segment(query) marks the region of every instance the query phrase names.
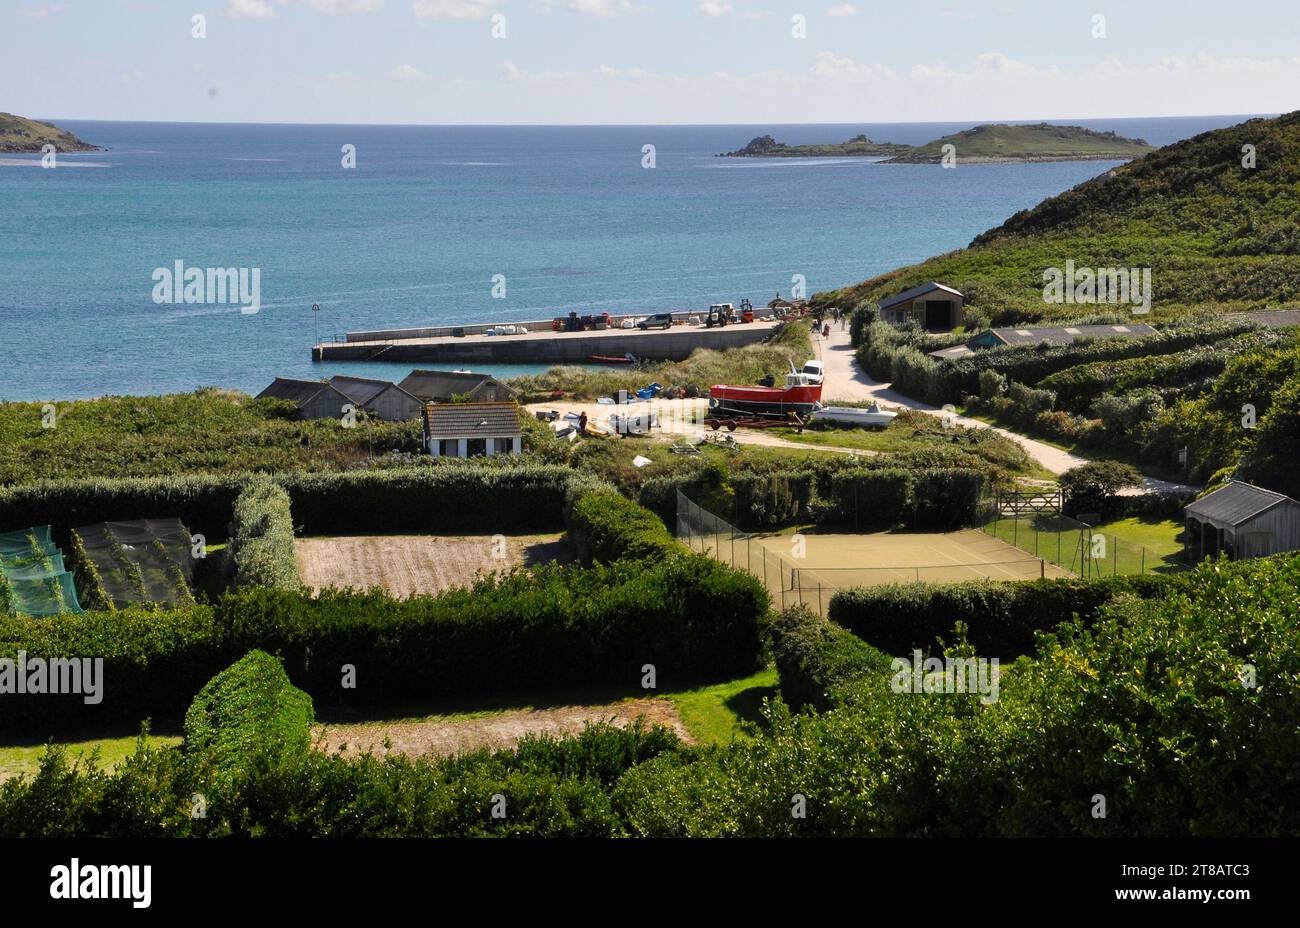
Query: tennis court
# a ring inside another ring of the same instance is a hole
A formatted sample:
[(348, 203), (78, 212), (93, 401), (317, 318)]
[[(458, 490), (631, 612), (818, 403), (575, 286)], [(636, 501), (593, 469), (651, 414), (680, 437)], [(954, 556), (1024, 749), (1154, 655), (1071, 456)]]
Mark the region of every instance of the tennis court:
[(796, 587), (819, 583), (836, 588), (917, 581), (949, 582), (979, 579), (1020, 580), (1069, 576), (1069, 572), (974, 528), (944, 533), (910, 532), (882, 532), (859, 534), (824, 533), (757, 535), (752, 539), (782, 559), (796, 572), (792, 585)]

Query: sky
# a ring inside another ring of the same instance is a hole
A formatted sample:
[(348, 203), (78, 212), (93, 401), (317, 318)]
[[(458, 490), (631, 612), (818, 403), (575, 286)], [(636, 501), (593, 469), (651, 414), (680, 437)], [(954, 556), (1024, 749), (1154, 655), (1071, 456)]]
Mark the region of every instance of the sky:
[(172, 121), (421, 124), (779, 124), (1091, 118), (1285, 112), (1300, 108), (1300, 8), (1296, 0), (1123, 0), (564, 0), (0, 0), (0, 110), (38, 118)]

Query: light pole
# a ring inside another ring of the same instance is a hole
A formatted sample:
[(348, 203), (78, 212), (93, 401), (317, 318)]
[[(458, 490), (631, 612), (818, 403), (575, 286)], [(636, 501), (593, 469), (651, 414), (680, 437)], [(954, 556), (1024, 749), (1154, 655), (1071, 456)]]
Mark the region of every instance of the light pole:
[(313, 303), (311, 309), (313, 314), (314, 330), (315, 344), (319, 347), (318, 319), (318, 315), (321, 310), (320, 304)]

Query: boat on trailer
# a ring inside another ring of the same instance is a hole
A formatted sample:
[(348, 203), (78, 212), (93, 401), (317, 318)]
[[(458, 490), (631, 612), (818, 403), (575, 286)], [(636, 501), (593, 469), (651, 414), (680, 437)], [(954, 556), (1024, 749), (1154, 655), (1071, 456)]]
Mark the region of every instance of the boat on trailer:
[(799, 416), (807, 416), (820, 407), (822, 384), (803, 372), (792, 372), (786, 375), (784, 387), (769, 386), (715, 385), (710, 388), (709, 415), (716, 417), (722, 416), (787, 418), (791, 412)]

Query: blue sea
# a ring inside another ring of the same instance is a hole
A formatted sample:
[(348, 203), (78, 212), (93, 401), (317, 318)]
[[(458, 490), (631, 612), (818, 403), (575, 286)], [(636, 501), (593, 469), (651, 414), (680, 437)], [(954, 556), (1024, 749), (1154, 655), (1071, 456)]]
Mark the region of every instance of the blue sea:
[[(791, 295), (793, 275), (804, 275), (808, 293), (851, 283), (961, 246), (1014, 213), (1110, 169), (1112, 162), (935, 166), (883, 165), (859, 159), (752, 160), (714, 158), (765, 133), (792, 144), (841, 141), (862, 132), (876, 140), (920, 144), (972, 123), (635, 127), (452, 127), (198, 124), (92, 122), (43, 117), (108, 150), (60, 157), (53, 171), (33, 165), (40, 156), (0, 156), (0, 400), (39, 400), (187, 391), (206, 384), (258, 392), (276, 375), (311, 378), (346, 372), (400, 380), (410, 365), (311, 362), (312, 341), (351, 330), (545, 318), (576, 312), (647, 313)], [(262, 308), (254, 315), (229, 305), (157, 304), (153, 273), (180, 260), (187, 267), (260, 268)], [(1162, 145), (1248, 117), (1085, 120), (1085, 125)], [(356, 169), (341, 167), (344, 145), (356, 146)], [(484, 368), (498, 374), (533, 373), (538, 367)], [(644, 145), (655, 145), (655, 168), (642, 167)], [(504, 274), (505, 298), (493, 298), (494, 276)]]

